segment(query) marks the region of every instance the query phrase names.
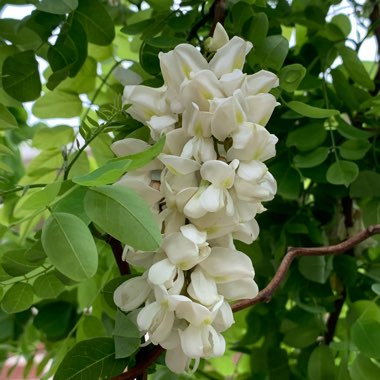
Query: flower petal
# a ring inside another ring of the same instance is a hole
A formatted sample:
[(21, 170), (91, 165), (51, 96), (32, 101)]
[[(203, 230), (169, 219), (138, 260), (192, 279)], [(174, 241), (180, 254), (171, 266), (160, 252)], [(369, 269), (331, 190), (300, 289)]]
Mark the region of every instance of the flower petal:
[(235, 174), (235, 170), (233, 166), (229, 165), (222, 161), (216, 160), (212, 160), (204, 163), (201, 168), (200, 171), (202, 178), (208, 181), (219, 188), (223, 188), (228, 189), (232, 187), (234, 182)]
[(220, 78), (224, 74), (232, 72), (235, 69), (242, 69), (244, 65), (245, 61), (245, 57), (252, 48), (252, 43), (246, 41), (239, 37), (234, 36), (229, 42), (219, 49), (217, 51), (214, 56), (209, 63), (210, 69), (214, 71), (217, 77)]
[(234, 281), (225, 283), (221, 283), (217, 285), (218, 291), (229, 301), (236, 301), (242, 299), (251, 299), (255, 297), (258, 293), (258, 289), (257, 285), (253, 279), (254, 278), (245, 278), (239, 279)]
[(215, 281), (209, 277), (202, 271), (200, 267), (197, 267), (191, 274), (191, 280), (190, 284), (187, 289), (188, 294), (194, 299), (206, 306), (212, 305), (217, 302), (219, 298)]
[(172, 264), (169, 259), (163, 259), (152, 265), (152, 266), (149, 270), (148, 274), (148, 278), (151, 283), (155, 285), (161, 285), (173, 279), (176, 273), (176, 269), (175, 265)]
[(114, 302), (120, 309), (126, 312), (133, 310), (137, 308), (144, 302), (145, 302), (152, 290), (147, 281), (146, 277), (140, 276), (139, 277), (135, 277), (128, 280), (116, 288), (113, 296)]
[(198, 245), (201, 245), (205, 243), (207, 238), (207, 233), (203, 231), (199, 231), (194, 225), (190, 224), (186, 225), (182, 225), (180, 229), (183, 235), (189, 240)]
[(249, 257), (242, 252), (239, 251), (221, 247), (213, 247), (210, 254), (206, 259), (199, 263), (201, 267), (209, 276), (213, 277), (216, 283), (228, 282), (245, 277), (253, 277), (254, 272), (252, 263)]
[(180, 157), (173, 155), (169, 155), (161, 153), (158, 157), (163, 164), (167, 167), (169, 171), (176, 175), (186, 175), (192, 173), (200, 169), (200, 164), (193, 160)]

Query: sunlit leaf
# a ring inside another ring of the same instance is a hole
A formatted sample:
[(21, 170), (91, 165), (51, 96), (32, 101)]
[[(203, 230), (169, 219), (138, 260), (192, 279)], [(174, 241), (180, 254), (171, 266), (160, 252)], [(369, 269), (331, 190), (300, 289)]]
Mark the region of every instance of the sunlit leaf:
[(91, 188), (87, 193), (85, 199), (85, 209), (91, 220), (102, 228), (106, 232), (120, 241), (135, 248), (148, 251), (156, 249), (161, 245), (161, 234), (158, 225), (149, 208), (139, 195), (125, 186), (115, 186), (100, 186)]
[(71, 279), (77, 281), (82, 281), (93, 276), (96, 272), (98, 264), (98, 256), (96, 246), (92, 235), (87, 227), (82, 220), (72, 214), (64, 213), (52, 213), (42, 229), (42, 244), (47, 255), (51, 262), (58, 270)]
[(54, 377), (54, 380), (65, 380), (102, 379), (108, 379), (121, 373), (127, 365), (127, 361), (123, 359), (115, 359), (114, 343), (112, 338), (92, 338), (94, 339), (85, 340), (78, 343), (68, 352), (58, 368)]

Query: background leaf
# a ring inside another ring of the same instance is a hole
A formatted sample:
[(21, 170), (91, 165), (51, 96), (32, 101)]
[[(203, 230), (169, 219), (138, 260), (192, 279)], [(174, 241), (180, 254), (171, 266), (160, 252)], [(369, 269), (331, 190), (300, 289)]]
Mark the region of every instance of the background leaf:
[(82, 220), (72, 214), (64, 213), (52, 213), (42, 229), (42, 245), (48, 257), (52, 263), (58, 270), (71, 279), (77, 281), (82, 281), (93, 276), (96, 272), (98, 265), (98, 256), (96, 246), (92, 235)]
[(34, 100), (38, 98), (41, 92), (41, 85), (37, 62), (33, 51), (27, 50), (7, 57), (4, 61), (2, 69), (2, 81), (4, 90), (11, 96), (16, 99), (23, 102)]
[(149, 251), (157, 249), (161, 243), (161, 234), (157, 224), (150, 210), (144, 201), (133, 191), (124, 186), (116, 185), (111, 186), (102, 186), (90, 188), (85, 197), (85, 209), (91, 220), (102, 228), (106, 232), (120, 241), (137, 249)]
[(69, 351), (58, 368), (53, 380), (64, 380), (101, 379), (108, 379), (122, 372), (127, 365), (127, 361), (122, 359), (115, 360), (114, 343), (112, 338), (92, 338), (94, 339), (85, 340), (78, 343)]

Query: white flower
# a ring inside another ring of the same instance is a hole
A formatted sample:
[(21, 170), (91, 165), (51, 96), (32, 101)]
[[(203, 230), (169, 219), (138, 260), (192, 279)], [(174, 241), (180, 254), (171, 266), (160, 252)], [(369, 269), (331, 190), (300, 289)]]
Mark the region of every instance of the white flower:
[(224, 97), (224, 93), (220, 87), (220, 84), (217, 78), (213, 72), (209, 70), (202, 70), (195, 73), (192, 73), (189, 80), (185, 80), (181, 85), (180, 90), (180, 96), (182, 104), (186, 107), (190, 107), (192, 103), (196, 103), (200, 110), (204, 111), (208, 111), (210, 106), (209, 102), (215, 98), (219, 98)]
[(209, 186), (205, 185), (201, 187), (201, 191), (196, 193), (185, 206), (184, 211), (185, 215), (191, 218), (198, 218), (203, 216), (208, 212), (216, 212), (226, 207), (227, 214), (232, 215), (234, 210), (232, 199), (228, 191), (234, 184), (235, 174), (235, 170), (238, 164), (237, 160), (232, 161), (229, 165), (221, 161), (215, 160), (211, 160), (204, 163), (201, 168), (200, 171), (202, 178), (210, 183)]
[(218, 22), (215, 27), (215, 29), (212, 37), (210, 37), (206, 40), (205, 45), (206, 49), (211, 52), (216, 51), (229, 42), (229, 38), (227, 33), (221, 23)]
[(176, 46), (174, 50), (166, 53), (159, 53), (159, 57), (161, 70), (165, 83), (167, 86), (167, 94), (170, 99), (170, 105), (172, 112), (179, 113), (183, 111), (183, 105), (179, 99), (180, 87), (185, 79), (190, 79), (190, 74), (204, 69), (208, 69), (208, 63), (199, 51), (193, 46), (189, 44), (181, 44)]
[(120, 309), (126, 312), (131, 311), (138, 308), (142, 303), (144, 303), (151, 293), (152, 289), (147, 280), (147, 272), (143, 276), (135, 277), (128, 280), (123, 283), (118, 287), (116, 289), (113, 296), (114, 302)]
[(131, 106), (127, 109), (127, 113), (131, 115), (135, 119), (143, 123), (151, 119), (152, 116), (157, 116), (170, 115), (171, 112), (168, 106), (166, 98), (167, 88), (163, 86), (159, 88), (154, 88), (141, 85), (136, 85), (134, 86), (125, 86), (123, 94), (123, 104), (130, 104)]
[(239, 159), (241, 161), (250, 161), (255, 160), (263, 162), (275, 156), (276, 153), (275, 146), (278, 140), (276, 136), (270, 133), (261, 125), (250, 123), (244, 123), (237, 133), (233, 135), (233, 146), (227, 151), (227, 160)]
[(174, 115), (167, 115), (159, 116), (153, 115), (146, 123), (150, 130), (152, 139), (156, 142), (160, 137), (162, 133), (166, 133), (172, 131), (175, 127), (176, 122), (177, 124), (178, 118)]
[(199, 231), (194, 227), (192, 231), (184, 230), (184, 232), (173, 233), (164, 238), (162, 249), (168, 257), (152, 265), (148, 273), (148, 277), (150, 282), (155, 285), (161, 285), (173, 280), (177, 276), (179, 276), (179, 271), (189, 270), (207, 257), (211, 250), (205, 240), (205, 234)]
[(253, 47), (252, 43), (244, 40), (240, 37), (234, 36), (230, 41), (217, 50), (214, 56), (209, 63), (210, 68), (216, 75), (219, 78), (224, 74), (232, 72), (235, 68), (241, 70), (244, 65), (246, 56)]
[(254, 74), (246, 76), (245, 79), (244, 84), (242, 84), (241, 88), (245, 96), (255, 95), (261, 93), (265, 93), (269, 92), (273, 88), (279, 86), (279, 79), (274, 73), (264, 70), (262, 70)]

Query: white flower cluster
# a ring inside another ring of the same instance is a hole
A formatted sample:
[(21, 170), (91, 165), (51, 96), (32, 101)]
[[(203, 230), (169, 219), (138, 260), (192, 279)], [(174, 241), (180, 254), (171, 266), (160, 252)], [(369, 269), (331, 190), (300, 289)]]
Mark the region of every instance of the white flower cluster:
[[(126, 312), (138, 309), (137, 322), (139, 329), (149, 337), (149, 341), (166, 349), (166, 364), (173, 371), (179, 373), (189, 369), (192, 359), (196, 368), (200, 359), (224, 355), (225, 341), (221, 334), (234, 323), (232, 311), (228, 302), (255, 297), (258, 291), (251, 259), (234, 247), (233, 238), (249, 244), (257, 238), (259, 231), (255, 215), (265, 210), (260, 202), (272, 200), (276, 191), (276, 182), (263, 162), (275, 155), (276, 137), (264, 129), (277, 103), (275, 97), (267, 92), (279, 84), (277, 76), (267, 70), (251, 75), (242, 73), (245, 57), (253, 45), (236, 36), (230, 39), (219, 23), (212, 38), (206, 46), (213, 56), (208, 62), (193, 45), (181, 44), (168, 53), (160, 53), (159, 58), (165, 85), (160, 88), (152, 88), (141, 85), (125, 87), (123, 103), (131, 105), (126, 112), (150, 128), (152, 140), (156, 142), (162, 133), (167, 134), (164, 150), (158, 158), (142, 169), (126, 174), (119, 182), (136, 190), (151, 205), (162, 225), (163, 243), (158, 252), (139, 252), (126, 247), (123, 258), (131, 264), (145, 269), (144, 275), (127, 280), (115, 290), (114, 301), (119, 308)], [(130, 138), (113, 143), (112, 150), (119, 156), (140, 152), (150, 146), (143, 141)], [(155, 179), (160, 179), (160, 189), (151, 185)]]

